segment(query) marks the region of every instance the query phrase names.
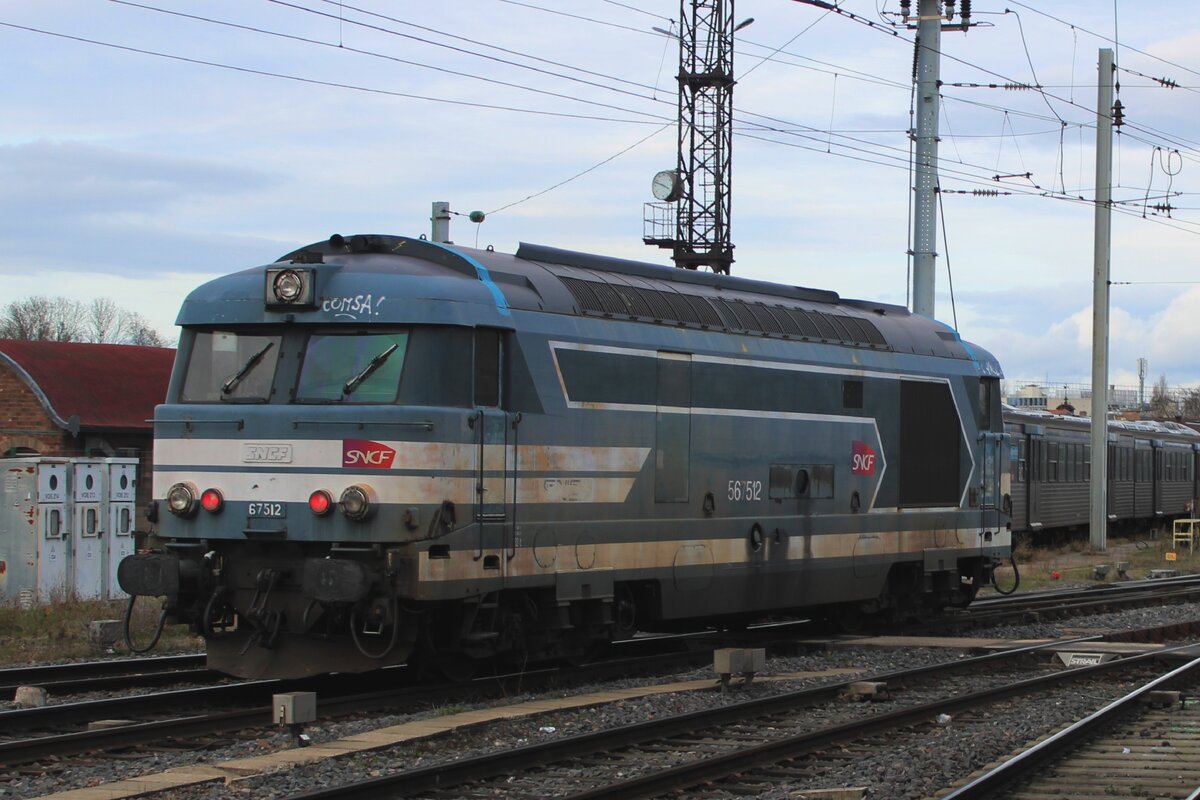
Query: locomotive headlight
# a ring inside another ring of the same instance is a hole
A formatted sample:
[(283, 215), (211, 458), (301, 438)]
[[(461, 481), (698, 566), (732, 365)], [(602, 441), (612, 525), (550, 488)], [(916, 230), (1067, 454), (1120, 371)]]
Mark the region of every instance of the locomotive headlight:
[(201, 493), (200, 504), (207, 512), (215, 514), (222, 510), (223, 506), (223, 495), (218, 489), (210, 488)]
[(283, 270), (277, 274), (273, 282), (273, 290), (275, 297), (279, 302), (291, 304), (298, 300), (304, 290), (304, 281), (295, 270)]
[(357, 484), (349, 487), (342, 493), (339, 502), (339, 506), (343, 514), (352, 520), (361, 521), (367, 519), (374, 511), (374, 492), (367, 485)]
[(315, 272), (309, 268), (297, 267), (267, 268), (266, 276), (265, 302), (268, 307), (286, 306), (291, 307), (313, 307)]
[(169, 510), (174, 514), (181, 517), (191, 516), (196, 511), (197, 492), (195, 486), (189, 483), (180, 482), (173, 485), (168, 491), (166, 497), (166, 502)]

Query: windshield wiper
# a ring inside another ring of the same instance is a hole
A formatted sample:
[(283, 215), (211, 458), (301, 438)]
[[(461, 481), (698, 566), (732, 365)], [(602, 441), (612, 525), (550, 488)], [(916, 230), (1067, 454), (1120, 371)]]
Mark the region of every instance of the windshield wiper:
[(398, 344), (392, 344), (392, 345), (374, 357), (364, 368), (364, 369), (352, 377), (344, 386), (341, 393), (346, 396), (350, 395), (354, 391), (381, 366), (385, 363), (392, 353), (398, 348)]
[(274, 346), (274, 342), (268, 342), (264, 347), (250, 357), (236, 373), (224, 381), (221, 390), (223, 395), (230, 395), (244, 377), (258, 364), (269, 349)]

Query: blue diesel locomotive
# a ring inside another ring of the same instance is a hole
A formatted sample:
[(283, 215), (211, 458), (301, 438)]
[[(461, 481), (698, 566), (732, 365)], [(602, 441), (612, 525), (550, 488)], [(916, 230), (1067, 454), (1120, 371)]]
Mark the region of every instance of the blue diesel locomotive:
[(996, 360), (947, 327), (896, 306), (838, 298), (837, 294), (522, 244), (514, 255), (391, 236), (335, 236), (260, 267), (214, 280), (191, 293), (180, 312), (181, 340), (166, 402), (155, 411), (153, 535), (119, 570), (122, 587), (133, 596), (166, 596), (165, 618), (188, 623), (206, 637), (210, 667), (237, 675), (293, 677), (329, 671), (360, 671), (418, 659), (454, 672), (483, 659), (517, 664), (578, 656), (596, 643), (648, 631), (742, 624), (771, 614), (818, 613), (850, 622), (869, 616), (904, 615), (968, 603), (1011, 551), (1006, 498), (1010, 476)]

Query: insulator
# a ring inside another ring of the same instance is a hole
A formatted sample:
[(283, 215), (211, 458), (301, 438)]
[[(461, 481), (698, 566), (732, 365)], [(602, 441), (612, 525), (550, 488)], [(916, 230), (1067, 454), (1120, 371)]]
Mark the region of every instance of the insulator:
[(921, 47), (919, 35), (914, 38), (914, 46), (912, 66), (912, 80), (915, 84), (917, 80), (918, 65), (920, 48)]
[(1007, 83), (1003, 85), (1003, 89), (1010, 91), (1021, 91), (1032, 90), (1034, 87), (1028, 84), (1020, 83)]
[(962, 0), (960, 8), (960, 21), (965, 26), (970, 24), (971, 10), (971, 0)]
[(945, 10), (945, 17), (950, 20), (954, 15), (956, 0), (944, 0)]
[(1113, 127), (1119, 127), (1123, 125), (1123, 105), (1119, 99), (1114, 104), (1112, 111), (1112, 123)]
[(901, 14), (906, 18), (910, 16), (911, 10), (911, 0), (900, 0), (900, 6)]
[(1178, 88), (1178, 84), (1176, 81), (1163, 77), (1165, 78), (1161, 78), (1153, 79), (1159, 82), (1163, 87), (1171, 89)]

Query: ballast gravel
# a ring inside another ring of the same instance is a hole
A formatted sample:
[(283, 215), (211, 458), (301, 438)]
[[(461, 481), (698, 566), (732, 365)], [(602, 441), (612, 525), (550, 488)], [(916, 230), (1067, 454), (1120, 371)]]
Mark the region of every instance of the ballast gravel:
[[(318, 788), (481, 754), (509, 749), (545, 739), (631, 725), (648, 720), (847, 679), (837, 677), (781, 682), (760, 681), (728, 692), (708, 691), (650, 695), (572, 711), (560, 711), (469, 728), (380, 750), (324, 760), (227, 784), (206, 783), (143, 796), (149, 800), (216, 800), (222, 798), (281, 798)], [(1077, 719), (1124, 693), (1119, 685), (1100, 685), (1082, 691), (1077, 687), (1064, 689), (1052, 702), (1015, 700), (978, 716), (967, 715), (943, 725), (931, 725), (924, 738), (910, 738), (892, 748), (877, 749), (826, 776), (817, 775), (808, 783), (765, 788), (759, 796), (783, 800), (801, 789), (864, 786), (870, 797), (925, 798), (1029, 741)], [(159, 751), (139, 757), (71, 759), (45, 775), (29, 774), (28, 770), (0, 775), (0, 799), (22, 800), (72, 788), (91, 786), (183, 766), (227, 761), (295, 747), (294, 738), (284, 731), (270, 731), (255, 739), (220, 742), (187, 752)], [(965, 652), (941, 649), (863, 647), (827, 649), (791, 657), (770, 658), (763, 675), (852, 668), (868, 676), (967, 657)], [(1051, 638), (1088, 630), (1161, 625), (1200, 619), (1200, 604), (1182, 604), (1046, 622), (972, 630), (967, 636), (1005, 638)], [(410, 714), (394, 714), (319, 723), (305, 729), (315, 744), (380, 728), (468, 709), (457, 705)], [(534, 699), (713, 677), (708, 669), (662, 677), (638, 679), (477, 704), (469, 708), (514, 704)], [(870, 704), (845, 705), (850, 714), (869, 713)], [(988, 677), (978, 675), (976, 688), (983, 688)], [(730, 797), (714, 786), (712, 797)]]

